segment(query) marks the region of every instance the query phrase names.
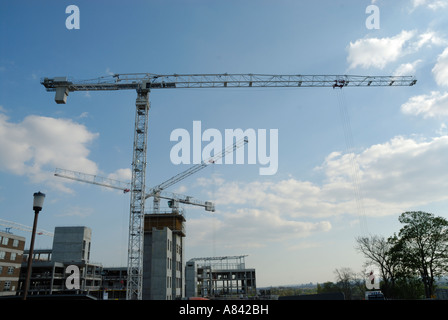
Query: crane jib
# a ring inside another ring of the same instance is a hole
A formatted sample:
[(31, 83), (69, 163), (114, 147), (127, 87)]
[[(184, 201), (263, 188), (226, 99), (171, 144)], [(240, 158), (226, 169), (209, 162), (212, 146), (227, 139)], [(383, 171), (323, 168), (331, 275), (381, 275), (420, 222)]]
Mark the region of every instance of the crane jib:
[(74, 91), (122, 90), (143, 88), (148, 89), (181, 88), (214, 88), (237, 87), (333, 87), (333, 88), (369, 86), (412, 86), (416, 84), (417, 80), (412, 76), (366, 76), (344, 75), (255, 75), (251, 74), (183, 75), (152, 75), (148, 74), (138, 75), (128, 75), (124, 74), (105, 77), (90, 80), (72, 81), (65, 77), (45, 78), (40, 82), (49, 91), (65, 90), (69, 92)]

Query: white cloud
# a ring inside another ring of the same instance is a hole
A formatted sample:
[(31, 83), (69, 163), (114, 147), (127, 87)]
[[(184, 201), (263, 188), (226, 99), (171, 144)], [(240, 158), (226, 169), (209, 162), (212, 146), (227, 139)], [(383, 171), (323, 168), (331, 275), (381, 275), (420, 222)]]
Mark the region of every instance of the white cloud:
[[(443, 136), (421, 141), (415, 139), (398, 136), (382, 144), (374, 145), (357, 154), (346, 154), (338, 152), (331, 153), (317, 170), (321, 170), (325, 175), (325, 181), (320, 185), (307, 181), (303, 181), (292, 178), (275, 182), (262, 182), (256, 181), (244, 184), (235, 182), (224, 182), (214, 193), (217, 207), (236, 205), (240, 208), (255, 208), (261, 212), (268, 212), (278, 217), (305, 218), (324, 218), (344, 214), (357, 215), (353, 192), (353, 170), (357, 171), (360, 185), (364, 194), (363, 199), (366, 205), (366, 214), (374, 216), (379, 215), (400, 213), (394, 210), (398, 207), (404, 209), (408, 206), (435, 201), (448, 198), (448, 169), (444, 162), (448, 154), (448, 136)], [(379, 206), (388, 210), (378, 213), (374, 206)]]
[[(348, 55), (347, 59), (350, 69), (358, 67), (367, 68), (371, 67), (376, 68), (383, 69), (389, 64), (397, 61), (401, 58), (409, 54), (416, 52), (424, 47), (438, 46), (447, 44), (448, 41), (441, 37), (434, 31), (428, 31), (417, 35), (417, 31), (408, 31), (404, 30), (399, 34), (393, 37), (377, 38), (371, 38), (357, 39), (354, 43), (350, 42), (348, 49)], [(413, 68), (422, 60), (418, 60), (411, 63), (404, 63), (399, 68)]]
[(447, 130), (448, 128), (446, 124), (444, 123), (442, 123), (439, 128), (436, 132), (440, 135), (446, 135), (448, 134), (448, 130)]
[(448, 48), (446, 48), (438, 57), (437, 62), (433, 68), (432, 70), (435, 80), (439, 86), (448, 86)]
[(359, 39), (352, 43), (351, 41), (348, 49), (349, 53), (347, 59), (350, 68), (354, 68), (359, 66), (365, 68), (373, 67), (382, 69), (389, 63), (395, 61), (406, 53), (406, 45), (415, 35), (415, 31), (407, 31), (403, 30), (401, 33), (393, 37), (385, 38), (369, 38)]
[(418, 49), (426, 45), (427, 46), (435, 45), (438, 46), (447, 44), (447, 41), (443, 38), (439, 36), (436, 32), (432, 31), (428, 31), (424, 33), (419, 35), (419, 40), (415, 42), (414, 46), (415, 45), (417, 49)]
[(130, 168), (121, 168), (123, 169), (118, 169), (114, 172), (108, 175), (107, 178), (115, 180), (126, 183), (131, 181), (132, 177), (132, 172)]
[[(448, 157), (448, 135), (425, 140), (420, 140), (398, 136), (385, 143), (374, 145), (357, 154), (331, 153), (317, 170), (321, 170), (327, 178), (320, 184), (291, 178), (275, 182), (271, 181), (243, 183), (221, 181), (213, 195), (217, 210), (212, 216), (204, 216), (199, 219), (189, 219), (188, 226), (189, 240), (196, 244), (205, 239), (210, 239), (214, 231), (217, 243), (223, 246), (246, 247), (258, 247), (270, 242), (285, 241), (296, 244), (300, 239), (331, 230), (333, 221), (342, 216), (351, 216), (359, 222), (366, 217), (396, 215), (406, 210), (434, 202), (448, 199), (448, 168), (445, 161)], [(358, 172), (360, 193), (359, 199), (354, 195), (353, 169)], [(357, 207), (358, 201), (362, 204), (362, 208)]]
[(87, 118), (88, 116), (88, 112), (82, 112), (80, 116), (78, 117), (81, 118)]
[(106, 74), (110, 75), (114, 75), (114, 74), (108, 66), (106, 69)]
[(91, 208), (82, 207), (78, 206), (70, 206), (66, 208), (65, 208), (62, 213), (54, 215), (57, 217), (71, 217), (86, 218), (94, 214), (94, 210)]
[(416, 8), (421, 6), (425, 6), (433, 10), (435, 10), (443, 8), (448, 6), (448, 1), (446, 0), (412, 0), (413, 7)]
[(377, 203), (385, 211), (390, 206), (389, 212), (376, 212), (374, 207), (366, 210), (369, 215), (381, 215), (393, 213), (393, 209), (400, 206), (403, 208), (427, 204), (436, 201), (448, 199), (448, 171), (445, 160), (448, 155), (448, 136), (443, 136), (421, 141), (414, 139), (398, 136), (385, 143), (372, 146), (356, 156), (356, 162), (360, 165), (362, 187), (366, 198), (373, 203)]
[(406, 63), (402, 64), (397, 68), (393, 74), (396, 76), (410, 75), (414, 75), (416, 71), (416, 66), (423, 61), (420, 59), (417, 60), (411, 63)]
[(221, 211), (213, 216), (203, 217), (199, 219), (188, 219), (187, 230), (189, 238), (189, 244), (198, 245), (203, 242), (208, 243), (213, 237), (221, 248), (250, 248), (263, 247), (270, 243), (302, 239), (315, 233), (328, 232), (331, 228), (331, 223), (327, 221), (299, 221), (295, 219), (287, 218), (276, 213), (254, 208), (244, 208), (233, 211)]
[(27, 116), (21, 123), (12, 123), (5, 115), (0, 113), (0, 170), (29, 177), (34, 182), (54, 181), (52, 171), (57, 167), (80, 171), (97, 172), (97, 164), (88, 158), (89, 150), (86, 146), (98, 136), (88, 131), (86, 127), (66, 119), (59, 119), (34, 115)]
[(425, 94), (412, 97), (405, 103), (401, 107), (401, 111), (406, 114), (415, 115), (421, 115), (425, 118), (431, 118), (444, 116), (448, 116), (448, 92), (442, 93), (438, 91), (433, 91), (429, 94)]

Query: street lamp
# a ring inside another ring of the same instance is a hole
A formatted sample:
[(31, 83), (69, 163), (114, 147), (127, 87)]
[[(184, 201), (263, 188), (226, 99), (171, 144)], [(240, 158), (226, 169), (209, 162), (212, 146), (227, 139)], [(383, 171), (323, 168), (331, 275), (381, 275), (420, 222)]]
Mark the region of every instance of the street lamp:
[(38, 193), (34, 193), (33, 208), (33, 209), (35, 213), (33, 227), (32, 235), (29, 252), (28, 260), (27, 273), (25, 283), (25, 287), (23, 300), (26, 300), (28, 292), (29, 285), (32, 265), (32, 261), (34, 245), (35, 236), (37, 224), (38, 216), (39, 213), (42, 209), (45, 196), (45, 194), (40, 192), (36, 192)]

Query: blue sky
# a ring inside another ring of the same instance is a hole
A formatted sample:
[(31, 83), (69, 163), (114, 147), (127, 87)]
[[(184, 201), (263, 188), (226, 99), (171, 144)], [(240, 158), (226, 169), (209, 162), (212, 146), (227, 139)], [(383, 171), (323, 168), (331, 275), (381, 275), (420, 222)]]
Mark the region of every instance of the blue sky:
[[(202, 129), (256, 129), (278, 129), (278, 170), (274, 176), (258, 175), (259, 165), (217, 165), (204, 169), (168, 190), (215, 202), (217, 210), (213, 215), (196, 207), (186, 207), (187, 227), (186, 258), (247, 254), (246, 265), (257, 269), (258, 286), (334, 281), (335, 268), (349, 267), (357, 273), (363, 270), (364, 257), (355, 251), (355, 237), (373, 234), (388, 236), (399, 230), (398, 215), (406, 210), (425, 210), (447, 218), (448, 172), (445, 161), (448, 155), (448, 27), (447, 23), (448, 1), (436, 0), (364, 1), (232, 1), (165, 1), (1, 1), (0, 6), (0, 218), (27, 225), (33, 223), (32, 194), (38, 190), (46, 193), (45, 207), (39, 217), (39, 228), (50, 231), (59, 225), (85, 225), (93, 229), (92, 260), (107, 266), (125, 266), (128, 234), (129, 195), (87, 184), (69, 182), (52, 176), (56, 167), (127, 180), (132, 158), (135, 91), (71, 93), (66, 105), (56, 105), (53, 93), (46, 92), (39, 80), (44, 77), (67, 76), (77, 80), (90, 79), (115, 73), (145, 72), (158, 74), (221, 73), (397, 75), (415, 75), (418, 81), (414, 87), (330, 89), (318, 88), (185, 89), (152, 92), (149, 126), (147, 185), (155, 185), (190, 167), (171, 164), (170, 151), (175, 144), (169, 137), (173, 130), (183, 128), (192, 133), (193, 121), (201, 121)], [(76, 4), (80, 11), (80, 30), (67, 30), (65, 7)], [(380, 29), (368, 29), (366, 8), (373, 3), (379, 8)], [(51, 247), (51, 238), (40, 236), (35, 247)], [(343, 117), (340, 112), (347, 112), (350, 126)], [(352, 177), (353, 164), (359, 180)]]

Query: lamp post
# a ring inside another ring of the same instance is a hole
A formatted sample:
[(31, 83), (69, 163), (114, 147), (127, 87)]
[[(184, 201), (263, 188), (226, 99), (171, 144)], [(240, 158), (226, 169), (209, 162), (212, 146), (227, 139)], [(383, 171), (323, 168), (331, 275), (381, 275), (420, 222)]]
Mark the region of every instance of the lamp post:
[(26, 300), (28, 292), (29, 285), (32, 265), (32, 261), (34, 245), (35, 236), (39, 212), (42, 210), (45, 194), (40, 192), (36, 192), (38, 193), (34, 193), (33, 208), (33, 209), (35, 213), (33, 226), (32, 235), (30, 246), (28, 260), (27, 273), (25, 283), (24, 295), (23, 300)]

